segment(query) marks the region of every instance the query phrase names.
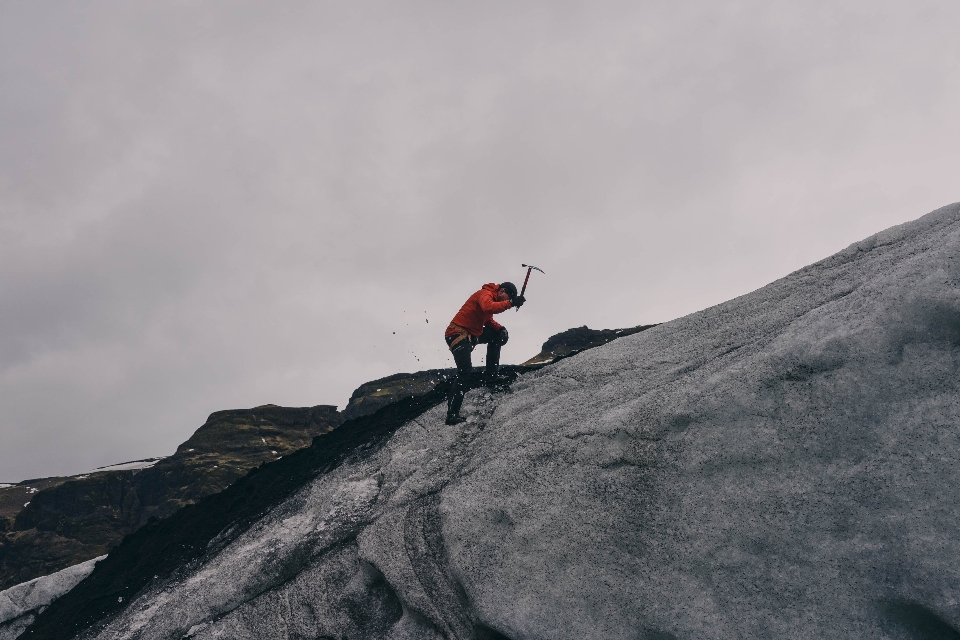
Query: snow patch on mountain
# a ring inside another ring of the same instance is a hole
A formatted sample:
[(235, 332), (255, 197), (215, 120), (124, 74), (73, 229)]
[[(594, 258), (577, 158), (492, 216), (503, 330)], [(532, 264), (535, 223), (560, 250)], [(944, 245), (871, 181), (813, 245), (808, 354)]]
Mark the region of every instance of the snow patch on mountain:
[(158, 462), (165, 457), (156, 457), (147, 459), (122, 463), (101, 467), (95, 469), (88, 473), (94, 473), (106, 471), (114, 471), (137, 470), (145, 469), (153, 467)]
[(80, 636), (103, 638), (523, 638), (891, 638), (960, 637), (960, 464), (960, 206), (953, 205), (865, 240), (750, 294), (591, 350), (521, 377), (510, 395), (471, 391), (465, 404), (469, 422), (454, 429), (443, 425), (444, 407), (434, 408), (400, 428), (388, 442), (315, 479), (239, 535), (228, 529), (211, 543), (206, 558), (146, 587), (118, 616)]

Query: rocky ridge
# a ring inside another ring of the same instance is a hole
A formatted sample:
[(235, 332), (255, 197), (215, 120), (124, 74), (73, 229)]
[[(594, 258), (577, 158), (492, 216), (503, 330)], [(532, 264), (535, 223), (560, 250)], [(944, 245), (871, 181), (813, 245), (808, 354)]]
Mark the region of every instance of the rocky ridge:
[[(434, 369), (413, 373), (399, 373), (363, 384), (355, 390), (343, 412), (343, 417), (348, 420), (363, 415), (373, 414), (379, 409), (404, 398), (429, 392), (438, 384), (446, 381), (457, 374), (455, 368)], [(571, 356), (582, 351), (600, 346), (618, 338), (628, 336), (658, 325), (650, 324), (627, 328), (595, 330), (584, 326), (570, 329), (551, 336), (544, 342), (539, 353), (521, 364), (521, 367), (546, 364), (558, 358)], [(482, 366), (475, 366), (475, 372), (482, 371)]]

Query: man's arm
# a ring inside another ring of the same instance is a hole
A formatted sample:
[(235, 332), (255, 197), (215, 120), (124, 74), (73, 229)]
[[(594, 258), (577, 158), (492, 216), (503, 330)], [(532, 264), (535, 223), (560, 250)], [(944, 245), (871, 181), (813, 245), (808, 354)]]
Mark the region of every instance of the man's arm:
[(496, 301), (492, 293), (484, 289), (477, 298), (477, 300), (482, 310), (486, 313), (495, 314), (500, 313), (509, 309), (512, 307), (512, 302), (508, 300), (501, 302)]

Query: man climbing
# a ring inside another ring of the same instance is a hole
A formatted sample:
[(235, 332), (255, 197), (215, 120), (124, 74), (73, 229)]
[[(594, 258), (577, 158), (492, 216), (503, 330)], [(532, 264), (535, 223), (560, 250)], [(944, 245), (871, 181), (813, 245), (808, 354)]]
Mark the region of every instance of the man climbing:
[(453, 355), (457, 368), (458, 375), (452, 384), (448, 397), (446, 424), (453, 425), (466, 421), (459, 413), (473, 368), (471, 354), (476, 344), (487, 344), (486, 365), (483, 376), (485, 384), (493, 388), (506, 382), (499, 375), (500, 348), (507, 343), (508, 333), (506, 328), (493, 320), (493, 315), (524, 304), (524, 296), (518, 295), (516, 286), (508, 281), (500, 284), (490, 283), (485, 285), (465, 302), (445, 331), (445, 340)]

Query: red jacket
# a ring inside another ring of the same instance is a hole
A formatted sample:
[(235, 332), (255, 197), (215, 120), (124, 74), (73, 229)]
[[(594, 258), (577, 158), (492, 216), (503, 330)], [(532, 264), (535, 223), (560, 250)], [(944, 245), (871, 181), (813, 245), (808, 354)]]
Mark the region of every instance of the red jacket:
[[(484, 326), (489, 326), (497, 330), (503, 328), (500, 324), (493, 320), (492, 316), (511, 308), (512, 304), (510, 300), (499, 302), (495, 300), (499, 285), (495, 283), (487, 283), (467, 300), (451, 322), (464, 328), (473, 336), (480, 336), (483, 331)], [(456, 331), (449, 327), (444, 335), (456, 335)]]

